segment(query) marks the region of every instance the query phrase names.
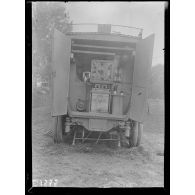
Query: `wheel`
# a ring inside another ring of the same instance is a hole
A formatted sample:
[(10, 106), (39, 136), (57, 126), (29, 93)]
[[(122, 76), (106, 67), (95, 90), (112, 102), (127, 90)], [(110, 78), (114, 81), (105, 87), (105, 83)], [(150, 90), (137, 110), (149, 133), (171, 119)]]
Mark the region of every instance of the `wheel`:
[(135, 120), (132, 128), (131, 128), (129, 140), (129, 146), (132, 147), (136, 147), (137, 145), (138, 131), (138, 122), (136, 121)]
[(53, 122), (54, 138), (54, 142), (57, 143), (62, 142), (63, 140), (63, 124), (62, 126), (63, 122), (63, 116), (57, 116), (53, 117)]
[(140, 146), (142, 136), (143, 130), (143, 124), (142, 123), (138, 123), (138, 131), (137, 142), (137, 146)]

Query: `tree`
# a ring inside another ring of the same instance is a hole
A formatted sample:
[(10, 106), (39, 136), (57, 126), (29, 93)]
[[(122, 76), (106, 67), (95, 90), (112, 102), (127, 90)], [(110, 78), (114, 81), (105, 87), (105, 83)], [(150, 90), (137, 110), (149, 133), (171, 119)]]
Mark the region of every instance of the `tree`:
[(164, 66), (162, 64), (158, 64), (152, 67), (152, 74), (151, 79), (149, 92), (149, 96), (150, 98), (154, 98), (163, 99), (164, 97)]
[(66, 9), (66, 3), (64, 2), (33, 2), (32, 5), (32, 31), (33, 29), (32, 36), (32, 55), (33, 61), (32, 66), (33, 64), (32, 71), (33, 75), (35, 78), (37, 74), (38, 75), (45, 79), (50, 77), (52, 57), (52, 47), (53, 32), (54, 28), (56, 28), (62, 32), (64, 33), (68, 31), (71, 31), (71, 24), (70, 20), (69, 15)]

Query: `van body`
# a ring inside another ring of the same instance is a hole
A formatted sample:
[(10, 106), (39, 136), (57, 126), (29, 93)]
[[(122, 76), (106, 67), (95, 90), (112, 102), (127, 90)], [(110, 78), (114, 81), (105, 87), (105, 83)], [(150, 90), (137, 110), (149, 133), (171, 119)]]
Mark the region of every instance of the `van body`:
[[(83, 131), (104, 133), (105, 132), (123, 132), (130, 141), (133, 140), (132, 146), (138, 145), (139, 133), (143, 127), (144, 117), (147, 111), (147, 95), (149, 80), (151, 73), (151, 69), (154, 41), (154, 34), (143, 39), (141, 35), (137, 36), (125, 35), (117, 33), (111, 33), (109, 29), (110, 25), (98, 25), (98, 32), (68, 32), (64, 34), (56, 29), (54, 31), (52, 50), (52, 57), (53, 61), (52, 66), (52, 114), (54, 121), (54, 140), (60, 141), (64, 135), (74, 131), (73, 145), (76, 139), (88, 139)], [(76, 133), (82, 129), (81, 137), (76, 137)], [(120, 135), (118, 139), (120, 146)]]

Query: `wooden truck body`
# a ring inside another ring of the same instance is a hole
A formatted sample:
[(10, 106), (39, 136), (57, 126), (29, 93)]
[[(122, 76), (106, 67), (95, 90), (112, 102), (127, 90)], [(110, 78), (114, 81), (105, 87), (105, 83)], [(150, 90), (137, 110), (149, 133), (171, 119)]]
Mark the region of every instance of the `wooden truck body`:
[[(147, 97), (148, 83), (150, 76), (152, 60), (154, 40), (154, 33), (143, 40), (141, 34), (134, 36), (111, 33), (109, 30), (102, 30), (102, 25), (98, 25), (98, 32), (69, 32), (64, 34), (57, 30), (54, 30), (53, 47), (53, 52), (52, 75), (53, 80), (52, 95), (52, 114), (54, 121), (54, 140), (61, 141), (64, 134), (69, 134), (72, 130), (76, 134), (76, 126), (82, 127), (83, 130), (100, 132), (100, 133), (117, 130), (123, 131), (126, 136), (134, 140), (132, 145), (138, 145), (138, 141), (135, 137), (142, 126), (147, 108)], [(81, 139), (86, 138), (83, 132)], [(103, 25), (109, 29), (110, 25)], [(75, 142), (75, 136), (74, 134), (73, 145)], [(135, 125), (131, 125), (133, 121)]]

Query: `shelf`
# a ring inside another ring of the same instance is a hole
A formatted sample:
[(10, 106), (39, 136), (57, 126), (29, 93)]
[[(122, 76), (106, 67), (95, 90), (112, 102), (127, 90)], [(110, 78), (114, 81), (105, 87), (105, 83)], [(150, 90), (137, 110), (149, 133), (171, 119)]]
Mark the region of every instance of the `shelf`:
[(115, 53), (105, 52), (100, 52), (88, 51), (76, 50), (72, 50), (72, 53), (80, 53), (91, 54), (104, 55), (115, 55)]
[(91, 93), (102, 94), (109, 94), (110, 96), (110, 93), (112, 92), (103, 90), (97, 89), (93, 89), (92, 88)]
[(89, 82), (94, 83), (107, 84), (113, 84), (113, 82), (111, 81), (91, 81)]
[(111, 49), (112, 51), (112, 49), (116, 50), (131, 51), (132, 51), (136, 49), (130, 48), (126, 48), (122, 47), (124, 48), (120, 47), (112, 47), (98, 46), (90, 45), (76, 44), (72, 44), (73, 47), (77, 47), (90, 48), (94, 48), (107, 49)]

